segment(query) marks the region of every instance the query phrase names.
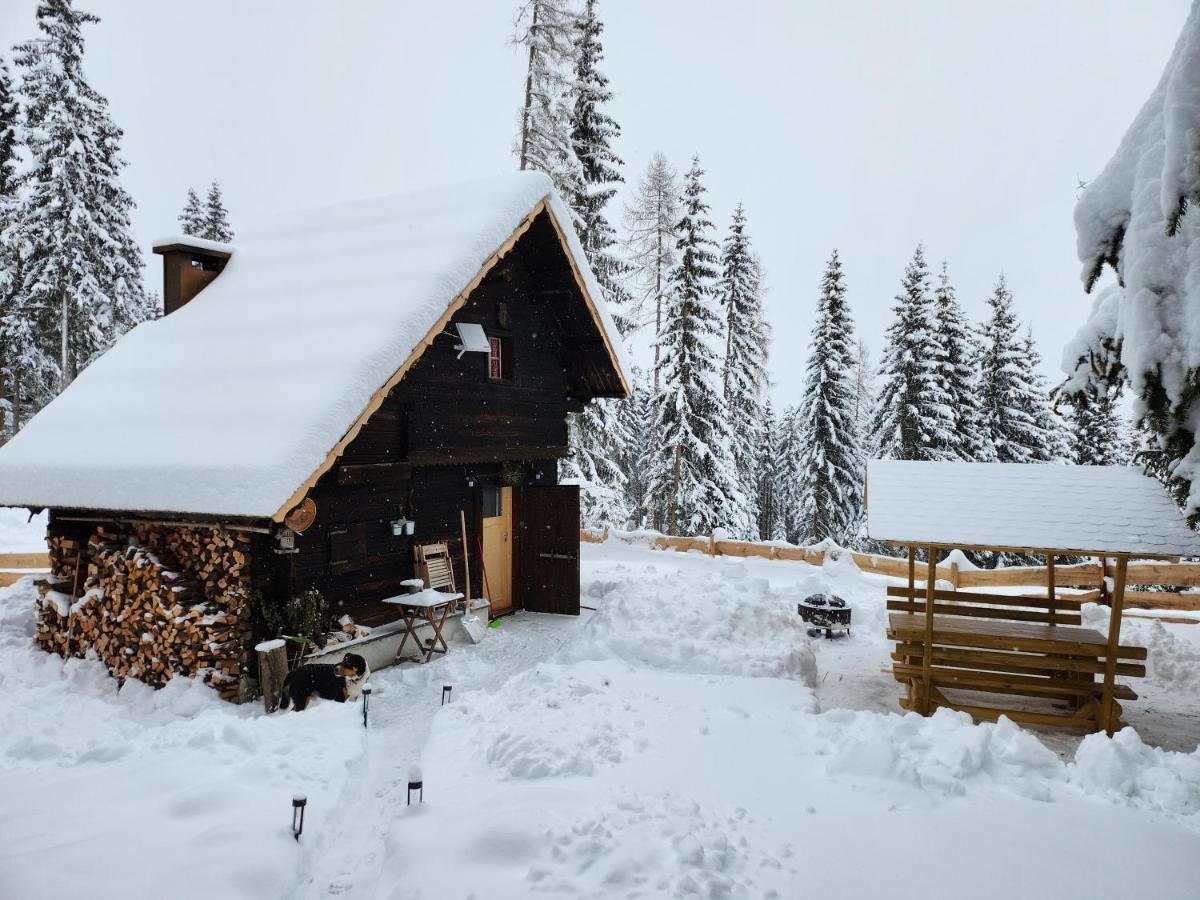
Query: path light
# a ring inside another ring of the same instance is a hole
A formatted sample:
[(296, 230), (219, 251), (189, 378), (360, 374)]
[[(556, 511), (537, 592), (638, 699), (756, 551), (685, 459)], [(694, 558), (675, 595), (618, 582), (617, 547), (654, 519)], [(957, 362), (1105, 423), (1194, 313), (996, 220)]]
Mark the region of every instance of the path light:
[(452, 699), (451, 697), (452, 689), (452, 685), (443, 685), (442, 692), (441, 705), (443, 706)]
[(302, 794), (295, 794), (292, 799), (293, 815), (292, 828), (295, 840), (298, 842), (303, 829), (304, 816), (304, 812), (307, 801), (306, 796)]
[(414, 765), (410, 770), (409, 774), (407, 800), (406, 805), (411, 805), (411, 797), (414, 790), (419, 792), (419, 803), (423, 803), (423, 784), (422, 775), (420, 767)]
[(372, 688), (368, 683), (362, 687), (361, 691), (363, 699), (363, 708), (362, 712), (363, 718), (363, 725), (365, 729), (367, 727), (369, 702), (372, 691)]

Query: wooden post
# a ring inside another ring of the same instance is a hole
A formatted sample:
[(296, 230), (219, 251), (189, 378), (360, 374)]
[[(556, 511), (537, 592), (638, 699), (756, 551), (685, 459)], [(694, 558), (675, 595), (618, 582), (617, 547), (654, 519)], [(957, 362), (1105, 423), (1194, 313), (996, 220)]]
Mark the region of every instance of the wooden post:
[(1105, 556), (1099, 556), (1100, 581), (1099, 589), (1100, 595), (1098, 602), (1102, 604), (1111, 604), (1111, 599), (1109, 590), (1108, 590), (1106, 581), (1107, 575), (1107, 561)]
[(1048, 554), (1047, 559), (1048, 587), (1048, 602), (1049, 612), (1052, 619), (1051, 624), (1057, 624), (1052, 620), (1056, 613), (1056, 594), (1055, 571), (1055, 558), (1054, 554)]
[(709, 548), (708, 552), (711, 557), (717, 555), (716, 543), (715, 530), (710, 531), (709, 544)]
[(266, 713), (271, 713), (278, 709), (288, 668), (286, 644), (283, 640), (261, 643), (258, 652), (259, 681)]
[(1113, 709), (1113, 698), (1122, 613), (1128, 562), (1128, 557), (1123, 555), (1117, 557), (1115, 582), (1111, 600), (1111, 606), (1101, 714), (1101, 723), (1110, 738), (1114, 733), (1117, 716)]
[(936, 552), (931, 545), (928, 549), (925, 615), (925, 639), (923, 649), (922, 676), (923, 684), (923, 714), (927, 716), (931, 713), (932, 699), (932, 689), (931, 676), (934, 608), (934, 599), (937, 578), (936, 571)]

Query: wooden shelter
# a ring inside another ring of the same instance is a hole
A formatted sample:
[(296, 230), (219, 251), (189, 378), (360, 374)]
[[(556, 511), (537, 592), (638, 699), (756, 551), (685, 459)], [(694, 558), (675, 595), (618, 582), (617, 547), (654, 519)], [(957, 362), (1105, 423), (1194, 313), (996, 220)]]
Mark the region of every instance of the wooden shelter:
[[(1145, 675), (1146, 648), (1121, 644), (1120, 631), (1129, 559), (1170, 559), (1200, 555), (1200, 542), (1158, 483), (1131, 468), (872, 460), (868, 465), (867, 492), (868, 533), (874, 539), (908, 552), (907, 584), (888, 588), (888, 637), (896, 642), (893, 674), (907, 689), (900, 706), (927, 715), (940, 706), (957, 709), (991, 721), (1003, 715), (1022, 723), (1114, 732), (1123, 726), (1121, 701), (1137, 699), (1134, 690), (1116, 678)], [(956, 550), (1019, 554), (1047, 559), (1045, 596), (976, 593), (937, 583), (937, 556)], [(1057, 558), (1095, 556), (1112, 569), (1111, 583), (1090, 595), (1062, 595), (1054, 573)], [(1104, 598), (1111, 604), (1107, 634), (1082, 625), (1081, 604)]]
[(247, 650), (296, 598), (318, 591), (333, 618), (374, 626), (398, 619), (396, 608), (380, 602), (405, 591), (418, 545), (445, 543), (459, 583), (489, 600), (493, 615), (516, 609), (579, 614), (579, 488), (557, 483), (557, 462), (568, 453), (567, 418), (594, 398), (628, 395), (621, 342), (563, 206), (544, 175), (517, 173), (499, 178), (291, 215), (243, 231), (234, 247), (179, 236), (155, 244), (164, 258), (166, 317), (137, 327), (0, 450), (0, 504), (49, 510), (53, 578), (46, 587), (39, 636), (42, 645), (71, 655), (97, 648), (115, 674), (160, 683), (175, 673), (217, 668), (228, 687), (252, 667)]

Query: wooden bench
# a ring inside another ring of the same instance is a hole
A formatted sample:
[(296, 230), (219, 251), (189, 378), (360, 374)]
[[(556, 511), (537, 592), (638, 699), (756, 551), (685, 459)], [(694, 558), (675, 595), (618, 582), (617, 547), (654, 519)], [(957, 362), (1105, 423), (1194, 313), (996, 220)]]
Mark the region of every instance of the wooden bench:
[[(942, 706), (964, 711), (979, 719), (994, 720), (1004, 715), (1020, 723), (1063, 726), (1091, 731), (1105, 726), (1103, 680), (1109, 661), (1109, 640), (1096, 629), (1082, 627), (1081, 598), (985, 594), (939, 589), (933, 590), (932, 621), (927, 621), (925, 587), (888, 587), (889, 639), (896, 641), (892, 670), (895, 678), (909, 687), (901, 708), (923, 712)], [(1115, 674), (1127, 677), (1145, 676), (1146, 648), (1117, 645)], [(996, 705), (949, 695), (947, 691), (981, 693), (1051, 702), (1051, 709), (1024, 708), (998, 701)], [(1121, 706), (1115, 701), (1137, 699), (1134, 691), (1124, 684), (1114, 684), (1110, 693), (1115, 726), (1120, 726)], [(929, 659), (925, 655), (926, 634), (931, 634)], [(928, 676), (928, 699), (923, 693)]]

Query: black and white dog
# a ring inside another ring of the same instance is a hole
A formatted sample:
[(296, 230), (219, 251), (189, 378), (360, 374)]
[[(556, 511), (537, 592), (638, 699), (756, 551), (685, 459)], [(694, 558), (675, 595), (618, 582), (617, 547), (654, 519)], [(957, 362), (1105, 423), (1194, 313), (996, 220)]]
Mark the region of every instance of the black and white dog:
[(297, 667), (285, 677), (279, 709), (287, 709), (291, 703), (297, 711), (303, 711), (314, 697), (341, 702), (357, 699), (369, 674), (368, 665), (362, 656), (348, 652), (339, 664), (308, 664)]

